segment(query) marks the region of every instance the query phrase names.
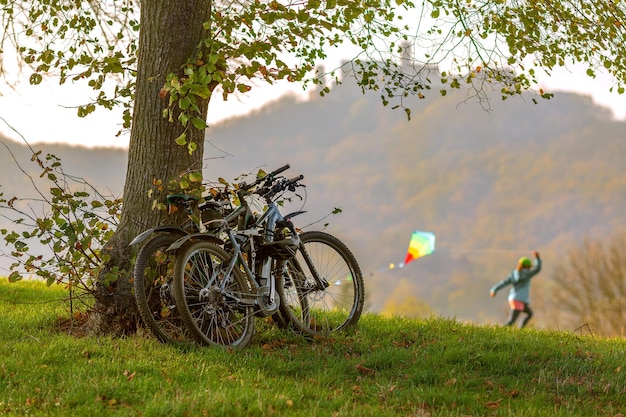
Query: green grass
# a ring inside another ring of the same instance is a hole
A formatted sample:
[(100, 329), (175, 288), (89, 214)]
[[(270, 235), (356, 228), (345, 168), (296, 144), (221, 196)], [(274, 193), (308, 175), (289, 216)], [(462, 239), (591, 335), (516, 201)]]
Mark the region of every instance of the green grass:
[(66, 295), (63, 289), (29, 281), (12, 284), (0, 279), (0, 416), (281, 416), (609, 416), (626, 414), (626, 341), (622, 339), (602, 339), (556, 332), (475, 326), (444, 319), (421, 321), (385, 318), (365, 314), (356, 330), (326, 338), (310, 340), (270, 327), (260, 319), (257, 333), (251, 346), (240, 352), (194, 347), (185, 350), (163, 345), (146, 336), (139, 335), (128, 338), (88, 337), (78, 338), (60, 332), (57, 319), (68, 314), (68, 307), (61, 301)]

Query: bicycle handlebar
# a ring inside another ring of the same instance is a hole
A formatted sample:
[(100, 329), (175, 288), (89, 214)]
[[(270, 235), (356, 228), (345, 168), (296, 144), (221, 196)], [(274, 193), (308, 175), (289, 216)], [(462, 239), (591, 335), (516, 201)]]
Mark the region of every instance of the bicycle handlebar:
[(296, 186), (298, 186), (298, 182), (304, 178), (303, 174), (290, 179), (282, 178), (273, 185), (267, 185), (260, 189), (254, 193), (264, 197), (267, 202), (271, 202), (272, 198), (278, 194), (286, 190), (295, 191)]
[(290, 168), (290, 164), (285, 164), (285, 165), (264, 176), (257, 178), (254, 182), (250, 184), (246, 184), (245, 182), (239, 183), (239, 187), (247, 191), (253, 187), (260, 184), (267, 179), (271, 181), (274, 177)]

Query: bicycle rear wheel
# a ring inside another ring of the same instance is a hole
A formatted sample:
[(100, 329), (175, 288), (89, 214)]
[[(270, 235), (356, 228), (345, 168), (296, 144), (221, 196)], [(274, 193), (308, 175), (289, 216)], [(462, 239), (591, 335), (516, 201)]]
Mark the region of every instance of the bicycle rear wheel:
[(188, 328), (193, 338), (200, 343), (235, 349), (242, 349), (250, 342), (254, 331), (254, 307), (238, 303), (243, 298), (249, 297), (250, 287), (241, 272), (235, 267), (230, 274), (224, 275), (232, 255), (214, 243), (201, 241), (192, 243), (182, 250), (181, 255), (177, 257), (174, 273), (174, 294), (181, 318)]
[[(339, 239), (327, 233), (316, 231), (311, 231), (300, 234), (302, 243), (295, 257), (286, 263), (283, 279), (276, 288), (281, 299), (281, 313), (287, 317), (294, 328), (308, 335), (325, 335), (355, 325), (361, 317), (364, 301), (364, 283), (360, 268), (353, 254)], [(317, 273), (319, 280), (314, 275), (313, 268)]]
[(138, 253), (134, 269), (134, 294), (138, 310), (143, 323), (152, 335), (162, 342), (175, 344), (190, 341), (187, 330), (180, 318), (175, 302), (173, 292), (173, 278), (175, 259), (174, 255), (166, 252), (167, 248), (181, 236), (177, 234), (164, 234), (154, 237), (143, 245)]

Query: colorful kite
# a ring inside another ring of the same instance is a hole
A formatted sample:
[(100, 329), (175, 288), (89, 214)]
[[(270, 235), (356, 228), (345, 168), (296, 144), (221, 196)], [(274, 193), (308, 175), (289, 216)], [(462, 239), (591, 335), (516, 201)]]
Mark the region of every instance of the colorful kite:
[(435, 246), (435, 234), (428, 232), (415, 231), (412, 235), (409, 244), (406, 257), (405, 256), (404, 265), (406, 265), (414, 260), (419, 258), (430, 254), (434, 252)]

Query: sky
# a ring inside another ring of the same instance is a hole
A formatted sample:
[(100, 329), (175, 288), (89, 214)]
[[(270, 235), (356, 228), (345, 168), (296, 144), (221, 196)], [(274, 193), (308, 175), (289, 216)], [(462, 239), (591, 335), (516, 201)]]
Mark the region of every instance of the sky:
[[(86, 118), (78, 118), (75, 107), (92, 94), (90, 90), (69, 84), (55, 85), (52, 81), (31, 87), (26, 81), (19, 84), (15, 90), (4, 88), (0, 89), (0, 123), (0, 134), (20, 141), (20, 134), (31, 144), (46, 142), (62, 143), (92, 147), (110, 147), (127, 148), (129, 137), (127, 132), (120, 136), (116, 136), (121, 127), (121, 111), (111, 111), (100, 108)], [(601, 75), (594, 79), (588, 78), (582, 68), (570, 71), (564, 70), (556, 70), (551, 77), (544, 77), (538, 85), (548, 92), (574, 92), (591, 96), (594, 102), (611, 109), (614, 117), (618, 120), (626, 120), (626, 94), (620, 95), (610, 92), (611, 80), (608, 75)], [(286, 84), (282, 86), (267, 86), (254, 88), (250, 94), (238, 98), (232, 97), (225, 103), (220, 97), (215, 97), (209, 107), (209, 125), (230, 117), (241, 115), (256, 109), (289, 93), (301, 95), (304, 101), (306, 95), (300, 85)]]

